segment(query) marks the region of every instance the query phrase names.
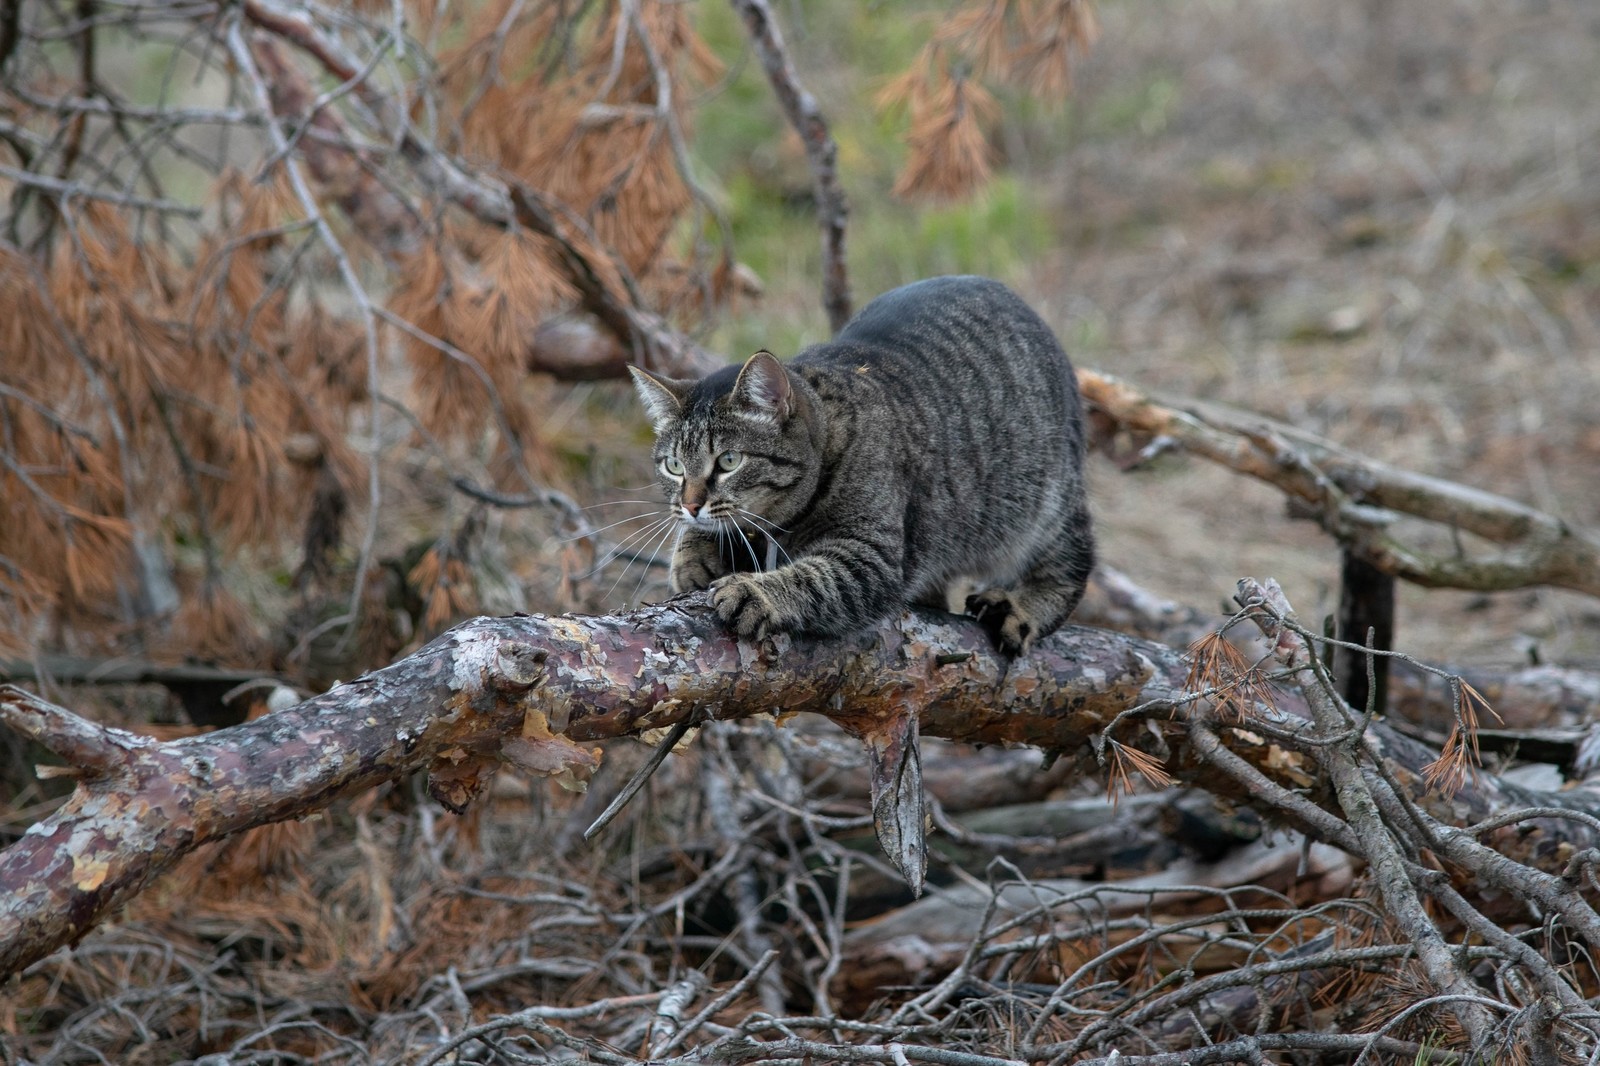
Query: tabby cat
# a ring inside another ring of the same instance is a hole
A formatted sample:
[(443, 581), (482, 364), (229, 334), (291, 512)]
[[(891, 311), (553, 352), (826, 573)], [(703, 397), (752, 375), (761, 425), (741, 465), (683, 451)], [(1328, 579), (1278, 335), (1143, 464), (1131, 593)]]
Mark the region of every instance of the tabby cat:
[(872, 300), (832, 341), (810, 347), (785, 366), (766, 350), (697, 381), (669, 380), (632, 367), (636, 386), (656, 432), (654, 454), (659, 480), (681, 525), (669, 575), (673, 592), (711, 587), (717, 614), (743, 639), (775, 634), (842, 635), (873, 624), (911, 602), (945, 607), (948, 592), (975, 585), (982, 590), (964, 600), (1004, 652), (1015, 656), (1060, 626), (1078, 604), (1095, 559), (1083, 480), (1084, 430), (1075, 378), (1066, 355), (1045, 323), (1012, 290), (980, 277), (940, 277), (904, 286)]

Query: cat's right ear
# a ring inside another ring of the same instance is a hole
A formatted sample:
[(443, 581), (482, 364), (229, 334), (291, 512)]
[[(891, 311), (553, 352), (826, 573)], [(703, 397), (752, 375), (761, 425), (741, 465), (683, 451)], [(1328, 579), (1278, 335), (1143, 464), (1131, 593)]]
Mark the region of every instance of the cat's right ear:
[(733, 396), (739, 408), (748, 415), (781, 424), (786, 420), (791, 412), (792, 389), (784, 367), (771, 352), (762, 349), (749, 358), (741, 370), (733, 389)]
[(670, 425), (682, 416), (682, 392), (683, 384), (669, 379), (658, 378), (636, 366), (628, 365), (629, 369), (641, 401), (657, 435), (661, 434)]

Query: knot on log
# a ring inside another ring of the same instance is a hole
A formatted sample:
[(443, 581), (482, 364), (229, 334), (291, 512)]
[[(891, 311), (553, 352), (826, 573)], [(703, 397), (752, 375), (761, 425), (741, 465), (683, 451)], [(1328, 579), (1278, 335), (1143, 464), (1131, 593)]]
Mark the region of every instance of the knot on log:
[(538, 686), (544, 679), (544, 665), (548, 657), (548, 652), (525, 642), (515, 641), (503, 641), (498, 647), (491, 684), (501, 695), (520, 696)]

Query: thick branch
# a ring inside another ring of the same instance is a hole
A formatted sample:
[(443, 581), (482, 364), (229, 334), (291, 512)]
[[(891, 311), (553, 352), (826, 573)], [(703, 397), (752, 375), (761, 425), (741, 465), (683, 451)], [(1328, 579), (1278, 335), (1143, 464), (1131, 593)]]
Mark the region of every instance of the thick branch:
[[(429, 768), (433, 794), (452, 809), (462, 809), (482, 790), (501, 759), (532, 772), (581, 778), (593, 770), (597, 756), (575, 744), (668, 726), (690, 715), (729, 719), (779, 712), (821, 712), (863, 739), (879, 736), (905, 708), (916, 710), (921, 734), (966, 742), (1035, 746), (1057, 754), (1081, 772), (1097, 773), (1093, 742), (1110, 727), (1122, 744), (1147, 750), (1172, 775), (1244, 801), (1253, 797), (1218, 777), (1187, 742), (1187, 723), (1170, 710), (1183, 696), (1189, 666), (1174, 648), (1102, 630), (1068, 627), (1013, 663), (998, 657), (975, 622), (950, 616), (910, 612), (843, 641), (738, 643), (730, 639), (698, 595), (618, 616), (481, 618), (462, 624), (402, 661), (298, 705), (228, 729), (165, 743), (113, 746), (90, 759), (94, 770), (64, 806), (0, 855), (0, 974), (9, 973), (80, 937), (194, 847), (246, 828), (302, 816), (377, 783)], [(1451, 798), (1427, 792), (1420, 771), (1438, 752), (1374, 724), (1368, 741), (1389, 760), (1419, 806), (1456, 826), (1521, 806), (1600, 808), (1589, 793), (1538, 794), (1483, 775)], [(1304, 702), (1286, 690), (1244, 730), (1222, 730), (1227, 745), (1271, 780), (1298, 789), (1315, 769), (1311, 757), (1271, 738), (1306, 728)], [(1596, 834), (1582, 821), (1543, 818), (1500, 830), (1494, 843), (1510, 856), (1555, 870), (1565, 860), (1556, 840), (1576, 850), (1593, 845)], [(0, 688), (0, 722), (49, 744), (96, 728), (20, 690)], [(1113, 726), (1118, 714), (1143, 704), (1147, 711)]]
[(833, 333), (842, 329), (852, 315), (845, 249), (847, 202), (837, 174), (837, 146), (815, 98), (801, 84), (780, 29), (766, 0), (731, 0), (743, 18), (778, 101), (790, 123), (801, 139), (811, 169), (822, 243), (823, 302)]
[[(1091, 371), (1079, 371), (1079, 383), (1093, 416), (1105, 427), (1148, 441), (1147, 454), (1178, 448), (1274, 485), (1308, 508), (1324, 528), (1381, 570), (1424, 586), (1495, 591), (1550, 584), (1600, 596), (1600, 536), (1505, 497), (1388, 466), (1281, 423), (1264, 418), (1209, 407), (1204, 411), (1163, 406), (1124, 381)], [(1457, 554), (1437, 556), (1407, 542), (1386, 527), (1397, 513), (1464, 531), (1504, 546), (1504, 551), (1480, 557)]]

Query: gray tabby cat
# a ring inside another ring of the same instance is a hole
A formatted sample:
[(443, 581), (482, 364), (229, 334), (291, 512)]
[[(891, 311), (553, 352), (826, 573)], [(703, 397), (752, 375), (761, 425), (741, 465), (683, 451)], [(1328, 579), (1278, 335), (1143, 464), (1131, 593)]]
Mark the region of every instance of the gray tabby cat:
[(1082, 472), (1086, 442), (1073, 368), (1048, 327), (1018, 296), (998, 282), (978, 277), (942, 277), (903, 286), (872, 301), (832, 341), (808, 348), (786, 366), (766, 351), (697, 381), (675, 381), (630, 368), (657, 436), (654, 455), (661, 484), (682, 526), (669, 573), (673, 592), (711, 587), (717, 614), (743, 639), (775, 634), (843, 635), (873, 624), (911, 602), (945, 607), (947, 591), (971, 582), (984, 590), (964, 601), (1004, 652), (1015, 656), (1062, 624), (1079, 602), (1095, 560)]

